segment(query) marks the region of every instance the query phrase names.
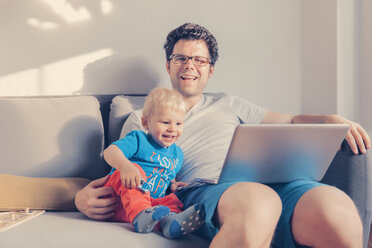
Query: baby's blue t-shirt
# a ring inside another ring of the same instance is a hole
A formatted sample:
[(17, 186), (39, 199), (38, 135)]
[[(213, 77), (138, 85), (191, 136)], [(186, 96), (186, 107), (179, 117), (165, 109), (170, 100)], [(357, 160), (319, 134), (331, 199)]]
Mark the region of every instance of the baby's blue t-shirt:
[(151, 137), (151, 136), (138, 129), (127, 134), (126, 137), (115, 142), (112, 144), (116, 145), (131, 162), (136, 163), (146, 172), (147, 182), (151, 187), (151, 197), (156, 198), (164, 196), (169, 185), (170, 181), (174, 179), (181, 168), (183, 161), (183, 153), (180, 147), (174, 144), (166, 148), (159, 146)]

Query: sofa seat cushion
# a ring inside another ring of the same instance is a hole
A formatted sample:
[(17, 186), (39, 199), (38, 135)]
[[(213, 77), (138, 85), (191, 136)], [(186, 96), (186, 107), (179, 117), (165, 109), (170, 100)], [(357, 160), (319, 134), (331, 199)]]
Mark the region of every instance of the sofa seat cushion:
[(207, 248), (209, 243), (205, 240), (197, 236), (192, 234), (178, 240), (174, 240), (166, 239), (158, 233), (151, 233), (145, 234), (135, 233), (131, 225), (126, 223), (103, 222), (91, 220), (85, 217), (79, 212), (53, 212), (47, 211), (47, 212), (35, 218), (0, 233), (0, 247), (15, 248), (23, 247), (34, 248), (67, 248), (79, 248), (83, 247), (96, 248), (108, 247), (113, 248), (121, 248), (125, 247), (136, 248), (142, 248), (146, 247), (157, 248)]

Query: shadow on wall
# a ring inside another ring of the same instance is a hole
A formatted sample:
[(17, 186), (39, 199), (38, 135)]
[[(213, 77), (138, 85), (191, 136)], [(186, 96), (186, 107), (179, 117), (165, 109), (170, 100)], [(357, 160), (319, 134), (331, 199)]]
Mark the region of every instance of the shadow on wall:
[(155, 68), (145, 59), (141, 57), (133, 57), (129, 58), (119, 54), (103, 58), (87, 65), (84, 70), (84, 79), (82, 88), (74, 94), (95, 94), (99, 92), (99, 94), (147, 94), (152, 89), (159, 85), (159, 75)]

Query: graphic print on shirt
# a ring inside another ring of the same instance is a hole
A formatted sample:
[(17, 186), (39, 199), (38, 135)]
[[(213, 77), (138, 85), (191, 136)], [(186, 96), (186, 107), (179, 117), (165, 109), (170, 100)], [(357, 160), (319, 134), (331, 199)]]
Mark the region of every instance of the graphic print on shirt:
[(151, 173), (147, 171), (146, 173), (147, 181), (151, 188), (150, 191), (152, 197), (163, 197), (165, 194), (168, 187), (170, 181), (174, 179), (176, 175), (175, 169), (178, 168), (178, 164), (179, 160), (170, 158), (161, 154), (157, 154), (156, 152), (152, 151), (150, 158), (151, 162), (158, 166), (154, 167)]

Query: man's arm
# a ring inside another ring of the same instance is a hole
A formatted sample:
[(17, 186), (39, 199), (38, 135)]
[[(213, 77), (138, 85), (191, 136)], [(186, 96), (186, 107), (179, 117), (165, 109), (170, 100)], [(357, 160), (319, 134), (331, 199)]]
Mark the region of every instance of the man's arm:
[(360, 124), (349, 120), (341, 116), (337, 115), (319, 115), (311, 114), (297, 115), (293, 115), (278, 113), (267, 111), (261, 123), (264, 124), (275, 124), (286, 123), (290, 124), (303, 123), (314, 123), (337, 124), (349, 124), (350, 128), (345, 138), (354, 154), (358, 154), (358, 147), (362, 154), (366, 153), (366, 149), (371, 149), (371, 142), (369, 137), (367, 133)]
[[(84, 214), (88, 217), (92, 219), (99, 220), (105, 220), (110, 218), (114, 216), (114, 212), (119, 200), (114, 191), (111, 187), (103, 187), (107, 181), (108, 177), (104, 178), (101, 178), (93, 181), (84, 188), (77, 193), (75, 197), (75, 204), (78, 210)], [(131, 114), (128, 118), (123, 127), (122, 134), (122, 138), (127, 133), (135, 129), (135, 127), (139, 127), (141, 124), (138, 118), (135, 114)]]

